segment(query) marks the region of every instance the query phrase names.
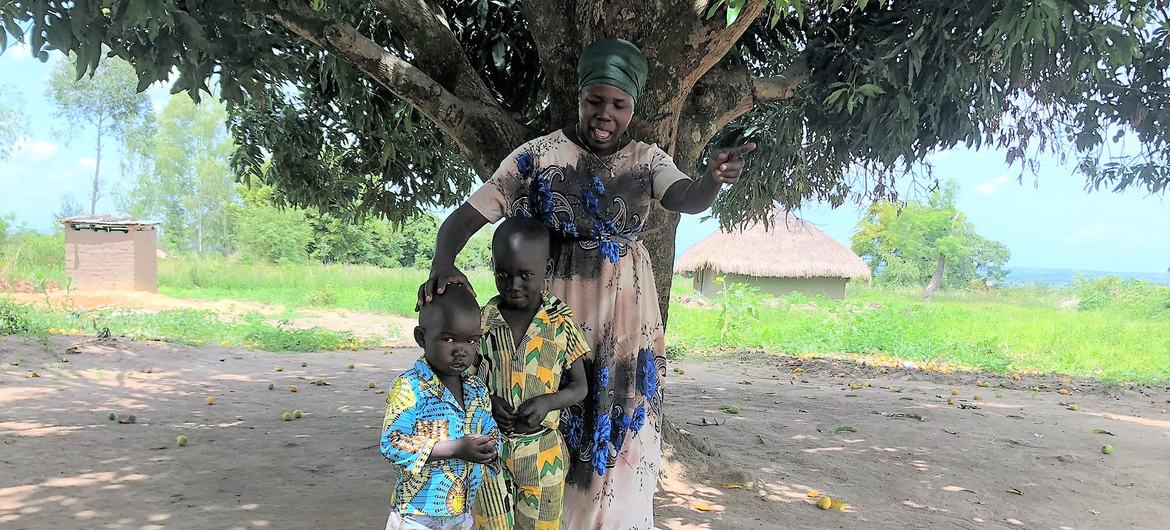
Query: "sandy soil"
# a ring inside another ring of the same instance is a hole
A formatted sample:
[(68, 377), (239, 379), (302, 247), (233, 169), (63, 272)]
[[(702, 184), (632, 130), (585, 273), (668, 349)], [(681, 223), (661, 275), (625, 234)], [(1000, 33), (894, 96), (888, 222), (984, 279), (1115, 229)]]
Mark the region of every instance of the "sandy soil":
[[(756, 356), (732, 361), (671, 363), (666, 411), (678, 430), (667, 429), (669, 456), (655, 509), (660, 527), (673, 529), (780, 528), (1165, 528), (1170, 515), (1165, 479), (1170, 475), (1170, 390), (1139, 387), (1120, 388), (1051, 378), (986, 379), (992, 388), (977, 387), (975, 375), (940, 375), (898, 369), (885, 374), (851, 363)], [(47, 350), (39, 343), (0, 337), (0, 528), (382, 528), (391, 476), (376, 447), (386, 383), (418, 357), (417, 349), (287, 354), (126, 341), (84, 346), (64, 363), (64, 350), (79, 339), (55, 336)], [(806, 494), (811, 488), (845, 500), (846, 510), (820, 511)], [(137, 417), (127, 425), (107, 418), (110, 411)], [(281, 411), (303, 410), (301, 420), (281, 421)], [(955, 407), (945, 404), (953, 388), (959, 392)], [(180, 433), (190, 438), (186, 448), (175, 445)], [(1116, 448), (1113, 455), (1100, 453), (1105, 442)], [(738, 415), (719, 410), (734, 404)], [(329, 386), (310, 384), (321, 377)]]

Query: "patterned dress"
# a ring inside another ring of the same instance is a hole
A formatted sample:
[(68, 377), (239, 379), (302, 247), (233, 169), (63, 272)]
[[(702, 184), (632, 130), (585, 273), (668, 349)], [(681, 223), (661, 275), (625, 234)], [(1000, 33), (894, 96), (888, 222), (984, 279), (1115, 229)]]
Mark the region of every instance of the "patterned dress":
[(687, 178), (661, 148), (633, 141), (611, 156), (598, 157), (570, 141), (561, 130), (525, 143), (506, 158), (492, 178), (469, 198), (468, 203), (493, 223), (506, 216), (526, 216), (541, 220), (554, 235), (551, 291), (569, 305), (586, 335), (592, 352), (586, 357), (591, 392), (584, 402), (562, 412), (560, 427), (571, 455), (565, 495), (565, 529), (653, 529), (653, 502), (661, 460), (661, 411), (665, 370), (663, 331), (650, 258), (639, 238), (652, 202), (659, 199), (672, 184)]
[[(489, 394), (508, 403), (515, 410), (532, 398), (560, 390), (562, 377), (576, 361), (589, 352), (586, 339), (567, 304), (546, 292), (541, 306), (535, 314), (519, 344), (514, 340), (511, 328), (499, 309), (501, 297), (494, 297), (481, 311), (481, 323), (483, 334), (480, 343), (481, 360), (476, 375), (486, 383)], [(560, 410), (553, 410), (545, 417), (540, 431), (529, 434), (503, 433), (500, 455), (502, 474), (485, 480), (473, 510), (478, 529), (485, 530), (560, 530), (562, 525), (563, 497), (568, 461), (562, 436), (559, 431)]]

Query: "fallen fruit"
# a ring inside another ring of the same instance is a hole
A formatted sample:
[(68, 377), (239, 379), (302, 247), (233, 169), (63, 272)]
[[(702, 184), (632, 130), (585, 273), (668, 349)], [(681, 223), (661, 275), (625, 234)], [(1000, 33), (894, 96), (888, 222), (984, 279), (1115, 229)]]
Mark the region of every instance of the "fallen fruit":
[(188, 441), (187, 437), (183, 435), (178, 435), (176, 441), (178, 446), (183, 446), (187, 445)]
[(281, 365), (277, 365), (274, 367), (274, 371), (278, 372), (282, 372), (283, 371), (283, 367)]
[(301, 418), (303, 414), (301, 410), (297, 409), (292, 412), (292, 414), (293, 418)]
[(313, 383), (314, 385), (319, 386), (324, 386), (325, 383), (323, 379), (317, 378)]
[(367, 387), (372, 389), (377, 387), (374, 381), (368, 381), (367, 386)]
[(1068, 410), (1072, 411), (1077, 412), (1081, 410), (1081, 407), (1077, 404), (1072, 404), (1068, 406)]
[(274, 390), (275, 386), (273, 383), (269, 383), (268, 388), (268, 390)]
[(712, 506), (703, 504), (698, 504), (694, 505), (695, 509), (700, 511), (707, 512), (714, 511), (716, 508)]
[(1062, 388), (1057, 392), (1061, 395), (1069, 395), (1070, 393), (1070, 391), (1066, 388)]
[(954, 396), (958, 396), (960, 392), (956, 389), (951, 391), (951, 395)]
[(828, 510), (832, 505), (832, 499), (827, 496), (821, 496), (816, 503), (816, 506), (820, 509), (824, 510)]
[(307, 362), (302, 362), (301, 365), (302, 368), (307, 367)]
[(215, 403), (215, 398), (211, 396), (208, 396), (206, 399), (207, 405), (214, 405)]
[(950, 405), (954, 405), (956, 404), (956, 400), (954, 398), (950, 398), (947, 400), (947, 404)]
[(291, 392), (298, 392), (299, 388), (295, 385), (290, 385), (289, 390)]
[(293, 418), (292, 414), (289, 412), (283, 412), (280, 418), (284, 421), (291, 421)]
[(355, 365), (356, 364), (351, 363), (347, 365), (347, 369), (351, 369), (350, 370), (354, 369)]
[(1101, 451), (1102, 453), (1107, 455), (1113, 453), (1113, 447), (1107, 444), (1102, 446)]
[(117, 419), (117, 415), (116, 413), (111, 411), (111, 412), (108, 413), (108, 419), (112, 421)]
[(809, 490), (807, 493), (807, 497), (811, 498), (815, 498), (821, 496), (821, 492), (818, 491), (820, 490)]
[(685, 374), (685, 369), (681, 367), (676, 367), (672, 370), (677, 374), (681, 375)]
[(974, 400), (978, 401), (982, 400), (982, 396), (978, 394), (975, 394), (973, 397)]
[(1012, 379), (1016, 381), (1021, 381), (1022, 378), (1020, 374), (1016, 373), (1012, 374)]

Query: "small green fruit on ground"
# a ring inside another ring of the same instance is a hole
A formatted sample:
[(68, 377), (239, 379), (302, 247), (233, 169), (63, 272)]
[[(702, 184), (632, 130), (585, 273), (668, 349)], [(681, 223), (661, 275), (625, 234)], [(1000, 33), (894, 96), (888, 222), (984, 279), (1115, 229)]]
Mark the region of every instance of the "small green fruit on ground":
[(187, 437), (183, 435), (179, 435), (176, 440), (178, 446), (182, 447), (187, 445), (188, 441)]
[(273, 383), (269, 383), (268, 388), (268, 390), (274, 390), (275, 386)]
[(831, 507), (832, 503), (832, 499), (827, 496), (823, 496), (817, 501), (816, 506), (823, 510), (827, 510)]
[(283, 412), (280, 418), (284, 421), (291, 421), (293, 418), (292, 414), (289, 412)]
[(347, 365), (347, 369), (349, 369), (351, 370), (355, 368), (355, 364), (353, 363), (351, 363)]
[(290, 385), (289, 390), (289, 391), (294, 393), (299, 391), (297, 390), (299, 390), (297, 386), (295, 385)]
[(307, 367), (307, 362), (302, 362), (301, 365), (301, 367)]
[(206, 399), (207, 405), (214, 405), (215, 403), (215, 398), (211, 396), (208, 396)]
[(301, 418), (303, 414), (301, 410), (297, 409), (292, 412), (293, 419), (294, 418)]
[(1102, 446), (1101, 451), (1104, 454), (1108, 455), (1113, 453), (1113, 447), (1107, 444)]
[(111, 412), (108, 413), (108, 419), (112, 421), (117, 419), (117, 417), (116, 413), (111, 411)]
[(283, 367), (281, 365), (277, 365), (274, 367), (274, 371), (278, 372), (282, 372), (283, 371)]
[(376, 388), (376, 385), (374, 381), (368, 381), (368, 388)]

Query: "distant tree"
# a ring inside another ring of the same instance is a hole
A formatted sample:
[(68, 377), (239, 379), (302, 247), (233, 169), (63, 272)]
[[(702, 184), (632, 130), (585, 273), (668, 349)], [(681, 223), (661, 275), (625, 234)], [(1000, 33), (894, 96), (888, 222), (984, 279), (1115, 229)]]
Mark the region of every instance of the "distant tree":
[(156, 123), (146, 120), (126, 138), (126, 144), (134, 184), (123, 200), (123, 208), (135, 216), (156, 218), (162, 223), (164, 249), (196, 251), (201, 254), (207, 251), (226, 252), (230, 246), (231, 214), (228, 207), (238, 200), (234, 174), (229, 163), (234, 143), (224, 124), (226, 117), (223, 105), (216, 102), (207, 102), (197, 105), (187, 96), (173, 96), (159, 114)]
[(54, 214), (56, 219), (61, 219), (67, 217), (71, 217), (80, 215), (84, 213), (83, 207), (74, 197), (71, 193), (65, 193), (60, 195), (60, 203), (58, 211)]
[(150, 113), (149, 100), (140, 90), (138, 75), (130, 64), (120, 59), (112, 58), (90, 69), (87, 62), (78, 63), (75, 56), (71, 56), (66, 60), (60, 62), (50, 76), (47, 96), (57, 108), (55, 115), (65, 120), (68, 125), (62, 133), (68, 138), (78, 133), (83, 128), (92, 127), (96, 134), (95, 153), (95, 163), (90, 196), (90, 215), (96, 214), (96, 203), (103, 195), (103, 187), (100, 175), (103, 155), (108, 144), (114, 141), (123, 141), (129, 132)]
[(1007, 276), (1004, 267), (1011, 253), (1003, 244), (981, 237), (954, 204), (958, 186), (952, 181), (948, 181), (932, 192), (927, 203), (881, 201), (875, 202), (860, 221), (851, 240), (853, 250), (867, 262), (879, 283), (899, 285), (925, 285), (924, 297), (930, 298), (940, 286), (961, 287), (976, 279), (999, 282)]
[(250, 187), (241, 184), (238, 188), (242, 200), (241, 205), (232, 205), (232, 240), (241, 258), (245, 261), (260, 261), (274, 263), (302, 263), (308, 260), (308, 247), (313, 238), (312, 227), (307, 221), (304, 210), (293, 208), (283, 208), (273, 205), (272, 188), (265, 186)]
[(5, 85), (0, 85), (0, 160), (5, 159), (9, 154), (12, 147), (26, 124), (25, 118), (20, 109), (22, 105), (20, 94), (12, 87)]

